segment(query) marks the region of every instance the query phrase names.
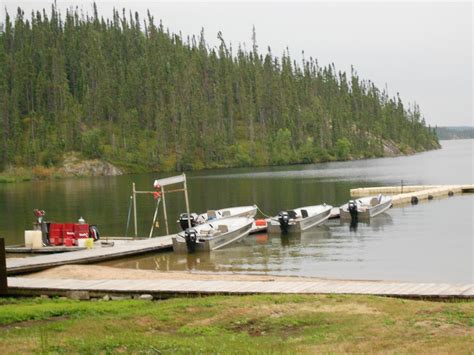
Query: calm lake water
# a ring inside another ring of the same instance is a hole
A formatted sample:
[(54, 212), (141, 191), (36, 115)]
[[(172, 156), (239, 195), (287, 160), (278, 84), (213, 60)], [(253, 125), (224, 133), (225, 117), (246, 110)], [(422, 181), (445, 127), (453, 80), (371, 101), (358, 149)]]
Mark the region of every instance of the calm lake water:
[[(393, 209), (373, 219), (370, 224), (359, 223), (357, 230), (350, 230), (348, 224), (325, 225), (299, 235), (283, 236), (262, 234), (252, 236), (224, 250), (190, 256), (168, 252), (110, 262), (106, 265), (131, 268), (201, 272), (242, 273), (340, 278), (443, 282), (473, 282), (474, 249), (473, 238), (474, 195), (470, 194)], [(187, 174), (191, 209), (196, 212), (233, 206), (256, 204), (267, 214), (274, 215), (281, 210), (307, 205), (326, 203), (337, 206), (348, 201), (350, 188), (370, 186), (399, 185), (403, 179), (404, 185), (419, 184), (456, 184), (473, 183), (473, 164), (474, 140), (442, 141), (443, 149), (404, 157), (268, 168), (209, 170)], [(154, 178), (164, 177), (156, 173), (115, 177), (80, 178), (55, 181), (0, 185), (0, 234), (6, 238), (7, 244), (22, 243), (23, 230), (29, 228), (34, 220), (33, 208), (46, 209), (48, 220), (63, 221), (76, 221), (81, 215), (87, 222), (98, 224), (103, 235), (125, 235), (131, 185), (135, 181), (139, 190), (151, 190)], [(139, 235), (148, 235), (154, 210), (152, 196), (138, 196)], [(171, 232), (179, 231), (175, 219), (185, 208), (183, 195), (178, 193), (166, 196)], [(165, 235), (164, 222), (160, 220), (161, 227), (154, 235)], [(131, 226), (127, 235), (132, 234)]]

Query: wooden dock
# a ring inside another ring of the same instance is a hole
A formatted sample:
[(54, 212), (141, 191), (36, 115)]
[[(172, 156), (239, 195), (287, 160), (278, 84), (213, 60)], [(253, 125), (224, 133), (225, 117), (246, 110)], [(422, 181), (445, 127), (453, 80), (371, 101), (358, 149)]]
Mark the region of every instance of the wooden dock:
[(71, 264), (84, 264), (98, 262), (156, 251), (170, 249), (172, 248), (172, 235), (168, 236), (141, 240), (125, 241), (121, 243), (117, 243), (113, 246), (109, 247), (100, 247), (96, 248), (49, 255), (34, 256), (25, 258), (9, 258), (6, 260), (7, 268), (7, 274), (10, 275), (25, 273), (42, 270), (56, 266)]
[(413, 186), (399, 186), (379, 187), (375, 187), (352, 189), (350, 191), (351, 197), (360, 197), (378, 195), (376, 194), (392, 195), (392, 202), (394, 206), (411, 203), (412, 198), (416, 197), (419, 201), (435, 198), (440, 198), (458, 194), (474, 192), (474, 185), (417, 185)]
[(5, 248), (6, 254), (52, 254), (57, 253), (72, 252), (82, 250), (86, 250), (86, 247), (69, 246), (71, 247), (59, 246), (44, 246), (40, 248), (34, 248), (22, 246), (9, 246)]
[(162, 298), (207, 295), (277, 294), (357, 294), (416, 298), (474, 298), (474, 284), (417, 283), (404, 282), (370, 281), (325, 280), (311, 281), (241, 281), (219, 280), (193, 280), (189, 279), (171, 280), (98, 280), (52, 279), (13, 277), (8, 277), (9, 294), (28, 296), (36, 295), (67, 296), (71, 297), (74, 292), (79, 293), (85, 299), (107, 295), (135, 297), (144, 294), (149, 294), (156, 298)]

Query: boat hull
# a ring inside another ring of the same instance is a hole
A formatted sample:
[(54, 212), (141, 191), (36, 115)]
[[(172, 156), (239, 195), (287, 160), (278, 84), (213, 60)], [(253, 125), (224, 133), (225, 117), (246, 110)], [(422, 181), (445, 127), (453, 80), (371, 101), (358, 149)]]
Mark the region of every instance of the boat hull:
[[(200, 238), (196, 244), (196, 251), (199, 252), (200, 251), (207, 252), (220, 249), (247, 236), (252, 228), (253, 222), (251, 222), (235, 230), (213, 237), (204, 239)], [(174, 251), (180, 253), (187, 253), (188, 251), (184, 237), (177, 235), (172, 238), (173, 248)]]
[[(304, 231), (316, 226), (320, 225), (326, 221), (327, 221), (331, 213), (331, 208), (329, 208), (322, 212), (306, 218), (299, 220), (294, 221), (294, 223), (288, 226), (288, 233), (296, 233)], [(276, 219), (272, 219), (268, 224), (267, 233), (281, 233), (280, 224)]]

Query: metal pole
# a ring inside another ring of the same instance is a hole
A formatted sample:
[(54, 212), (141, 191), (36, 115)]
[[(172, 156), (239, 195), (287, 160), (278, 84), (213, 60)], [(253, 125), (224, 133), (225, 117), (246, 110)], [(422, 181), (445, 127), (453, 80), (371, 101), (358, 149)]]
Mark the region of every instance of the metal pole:
[(191, 228), (190, 215), (189, 201), (188, 196), (187, 187), (186, 176), (183, 172), (184, 183), (183, 181), (184, 187), (185, 198), (186, 206), (186, 210), (188, 217), (188, 228)]
[(166, 234), (169, 235), (168, 221), (167, 217), (166, 200), (165, 195), (166, 195), (164, 186), (162, 186), (161, 189), (162, 190), (163, 204), (164, 215), (166, 230)]
[(131, 194), (129, 200), (129, 205), (127, 219), (126, 229), (125, 236), (126, 238), (128, 235), (129, 225), (130, 223), (131, 213), (133, 201), (133, 197)]
[(159, 204), (161, 199), (159, 198), (158, 197), (153, 219), (149, 236), (149, 238), (151, 238), (153, 233), (154, 227), (158, 213)]
[(136, 238), (137, 236), (137, 215), (136, 198), (136, 194), (135, 183), (132, 183), (133, 200), (134, 218), (134, 232)]

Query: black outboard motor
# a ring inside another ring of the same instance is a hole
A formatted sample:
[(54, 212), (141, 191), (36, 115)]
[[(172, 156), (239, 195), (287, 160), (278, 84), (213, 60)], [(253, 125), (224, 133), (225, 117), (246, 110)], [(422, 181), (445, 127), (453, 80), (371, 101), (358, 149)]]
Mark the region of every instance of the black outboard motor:
[(182, 229), (184, 231), (189, 228), (188, 219), (189, 219), (191, 227), (193, 227), (197, 224), (196, 220), (197, 216), (195, 213), (190, 213), (189, 215), (186, 213), (181, 213), (179, 217), (179, 222)]
[(280, 228), (282, 233), (285, 234), (289, 233), (288, 232), (289, 223), (290, 217), (288, 212), (284, 211), (283, 211), (278, 214), (278, 220), (280, 224)]
[(358, 211), (356, 202), (354, 200), (350, 200), (348, 203), (348, 210), (351, 216), (351, 222), (357, 222), (358, 220)]
[(194, 253), (196, 249), (197, 239), (197, 231), (193, 228), (189, 228), (185, 230), (185, 239), (187, 248), (189, 253)]

